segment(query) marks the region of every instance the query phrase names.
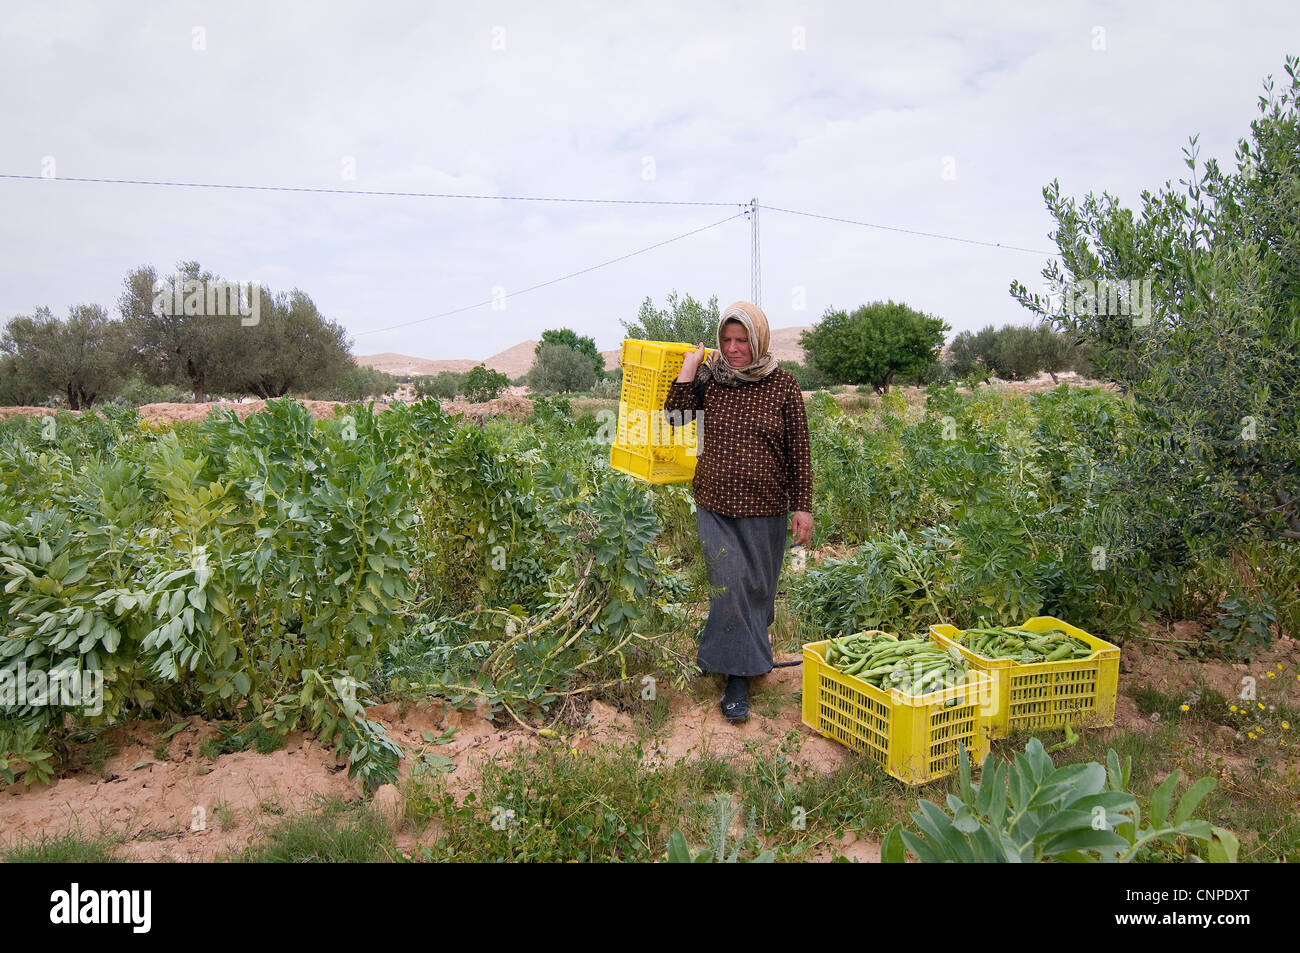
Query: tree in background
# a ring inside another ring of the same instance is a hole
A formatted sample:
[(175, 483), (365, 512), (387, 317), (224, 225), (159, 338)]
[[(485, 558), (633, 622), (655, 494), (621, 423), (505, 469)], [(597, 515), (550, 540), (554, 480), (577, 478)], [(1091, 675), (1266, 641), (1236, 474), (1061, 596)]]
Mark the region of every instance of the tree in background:
[(801, 390), (816, 390), (823, 389), (831, 383), (816, 369), (792, 360), (778, 361), (778, 367), (794, 376)]
[[(1128, 451), (1122, 469), (1143, 506), (1137, 531), (1156, 558), (1177, 564), (1192, 552), (1225, 553), (1254, 531), (1276, 538), (1300, 539), (1300, 302), (1300, 70), (1300, 59), (1288, 56), (1285, 67), (1290, 83), (1277, 94), (1270, 76), (1249, 136), (1238, 143), (1235, 172), (1222, 170), (1214, 159), (1200, 165), (1195, 136), (1183, 153), (1190, 174), (1178, 186), (1143, 192), (1140, 218), (1108, 194), (1087, 196), (1081, 204), (1061, 196), (1057, 181), (1043, 189), (1061, 259), (1042, 269), (1051, 294), (1033, 294), (1017, 280), (1010, 292), (1026, 308), (1078, 336), (1091, 347), (1094, 368), (1132, 395), (1145, 440)], [(1151, 282), (1145, 308), (1078, 307), (1079, 288)]]
[(414, 378), (413, 383), (416, 396), (420, 399), (431, 396), (449, 400), (454, 399), (465, 390), (465, 384), (466, 374), (449, 371), (443, 371), (435, 375), (422, 375)]
[(667, 296), (667, 309), (657, 310), (648, 296), (643, 302), (637, 320), (632, 322), (620, 321), (626, 331), (626, 337), (635, 339), (698, 344), (702, 340), (706, 347), (716, 348), (719, 313), (718, 298), (714, 294), (705, 305), (688, 294), (685, 301), (680, 301), (675, 290)]
[(1049, 324), (1040, 324), (1035, 327), (1008, 324), (999, 329), (990, 324), (977, 332), (965, 331), (958, 333), (949, 346), (949, 359), (952, 375), (958, 379), (966, 379), (981, 370), (1007, 380), (1027, 380), (1046, 370), (1056, 383), (1056, 374), (1063, 370), (1076, 369), (1083, 356), (1078, 348), (1071, 344), (1066, 334), (1054, 330)]
[[(298, 289), (286, 294), (272, 295), (258, 289), (261, 299), (258, 324), (244, 328), (239, 322), (221, 325), (230, 337), (221, 350), (233, 363), (224, 374), (234, 389), (267, 399), (280, 397), (290, 392), (333, 387), (340, 382), (345, 374), (356, 372), (356, 364), (350, 353), (351, 342), (342, 326), (323, 317), (310, 297)], [(353, 381), (358, 384), (364, 379), (354, 375)]]
[(532, 390), (541, 394), (589, 390), (596, 383), (596, 375), (587, 355), (561, 344), (549, 344), (540, 348), (537, 360), (528, 374), (528, 385)]
[(33, 379), (16, 356), (8, 353), (0, 353), (0, 405), (38, 405), (48, 398), (48, 392)]
[(48, 308), (38, 308), (34, 316), (18, 316), (9, 321), (0, 340), (0, 351), (6, 352), (5, 370), (1, 379), (9, 397), (43, 400), (54, 394), (65, 396), (72, 410), (84, 409), (111, 390), (122, 372), (124, 345), (121, 325), (111, 320), (101, 306), (92, 304), (71, 307), (67, 321), (54, 317)]
[(979, 332), (961, 331), (956, 335), (948, 346), (948, 358), (954, 378), (964, 379), (970, 375), (977, 367), (988, 368), (984, 355), (990, 350), (986, 340), (981, 342), (980, 335), (991, 335), (995, 329), (990, 325)]
[(362, 365), (355, 365), (344, 371), (331, 382), (305, 390), (310, 399), (350, 401), (364, 401), (371, 398), (381, 398), (395, 390), (399, 382), (394, 376), (375, 368)]
[[(176, 383), (187, 385), (193, 390), (196, 403), (205, 400), (207, 393), (230, 391), (237, 387), (236, 373), (242, 353), (236, 332), (246, 330), (239, 315), (217, 315), (174, 313), (157, 313), (154, 303), (162, 285), (153, 266), (143, 266), (128, 274), (124, 282), (124, 291), (119, 300), (119, 309), (124, 324), (129, 358), (150, 384)], [(209, 272), (201, 272), (198, 262), (179, 262), (176, 272), (166, 283), (168, 288), (190, 281), (209, 282), (219, 280)]]
[(136, 408), (155, 403), (187, 403), (193, 401), (193, 394), (189, 389), (172, 383), (157, 385), (150, 384), (137, 372), (122, 375), (115, 383), (109, 400), (119, 406)]
[[(200, 295), (180, 309), (166, 299), (176, 287), (192, 281), (206, 286), (221, 280), (194, 262), (181, 262), (172, 278), (160, 283), (155, 268), (146, 265), (128, 274), (119, 304), (129, 357), (134, 368), (151, 384), (185, 384), (193, 390), (196, 403), (212, 393), (251, 394), (267, 399), (333, 387), (356, 368), (345, 329), (322, 316), (310, 296), (298, 289), (279, 295), (253, 285), (250, 293), (256, 295), (256, 323), (248, 324), (229, 302), (217, 307)], [(160, 304), (172, 304), (170, 314)]]
[(566, 347), (571, 349), (587, 358), (592, 364), (595, 380), (603, 379), (606, 375), (603, 358), (597, 349), (594, 339), (588, 336), (579, 336), (569, 328), (549, 329), (543, 332), (539, 343), (535, 348), (535, 356), (540, 360), (543, 349), (548, 346), (555, 345)]
[(1000, 336), (995, 347), (993, 367), (998, 376), (1006, 380), (1028, 380), (1036, 376), (1041, 369), (1042, 345), (1038, 334), (1034, 328), (1024, 326), (1008, 325)]
[(470, 402), (482, 402), (497, 398), (508, 385), (508, 377), (500, 372), (488, 369), (483, 364), (479, 364), (468, 372), (463, 385), (465, 393)]
[(949, 328), (941, 319), (921, 313), (893, 300), (865, 305), (850, 313), (828, 309), (814, 328), (801, 334), (800, 341), (811, 366), (835, 383), (870, 384), (877, 393), (886, 393), (895, 376), (915, 375), (935, 362)]
[(1038, 370), (1048, 373), (1054, 383), (1058, 383), (1058, 374), (1063, 371), (1072, 370), (1083, 373), (1088, 369), (1086, 350), (1080, 342), (1071, 339), (1069, 335), (1054, 330), (1050, 324), (1045, 322), (1039, 324), (1035, 330), (1038, 355)]

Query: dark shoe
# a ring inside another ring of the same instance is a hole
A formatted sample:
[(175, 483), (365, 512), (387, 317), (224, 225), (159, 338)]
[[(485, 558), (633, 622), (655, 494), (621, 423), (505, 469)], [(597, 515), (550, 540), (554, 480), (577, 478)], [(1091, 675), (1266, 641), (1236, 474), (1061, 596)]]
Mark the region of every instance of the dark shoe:
[(733, 723), (741, 723), (747, 721), (749, 717), (748, 694), (748, 680), (745, 676), (729, 676), (726, 690), (720, 705), (723, 713), (727, 720)]
[(749, 708), (746, 700), (731, 702), (724, 701), (720, 704), (724, 715), (729, 722), (737, 724), (747, 722), (749, 718)]

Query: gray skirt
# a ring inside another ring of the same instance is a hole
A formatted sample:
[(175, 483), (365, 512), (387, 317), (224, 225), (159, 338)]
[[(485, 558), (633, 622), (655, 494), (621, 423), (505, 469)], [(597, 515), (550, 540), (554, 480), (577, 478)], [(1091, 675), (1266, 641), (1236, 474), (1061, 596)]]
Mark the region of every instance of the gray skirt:
[(768, 628), (774, 620), (774, 603), (787, 537), (788, 515), (734, 519), (697, 507), (697, 522), (704, 551), (710, 584), (724, 590), (711, 595), (708, 619), (702, 633), (697, 662), (703, 671), (730, 675), (753, 676), (767, 674), (774, 667)]

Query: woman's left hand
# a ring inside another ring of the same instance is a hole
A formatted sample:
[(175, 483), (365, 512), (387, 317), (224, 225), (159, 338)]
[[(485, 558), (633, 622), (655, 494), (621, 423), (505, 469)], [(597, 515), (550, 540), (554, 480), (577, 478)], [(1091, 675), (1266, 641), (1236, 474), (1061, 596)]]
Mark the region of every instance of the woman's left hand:
[(812, 540), (813, 523), (811, 513), (806, 511), (794, 511), (792, 519), (792, 533), (794, 537), (794, 545), (805, 545)]

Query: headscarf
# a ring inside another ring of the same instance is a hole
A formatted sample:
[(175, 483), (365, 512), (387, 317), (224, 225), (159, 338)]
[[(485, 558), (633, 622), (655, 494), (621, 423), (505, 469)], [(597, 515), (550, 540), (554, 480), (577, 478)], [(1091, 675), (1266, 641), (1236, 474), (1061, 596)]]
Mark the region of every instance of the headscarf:
[[(707, 381), (711, 379), (723, 386), (734, 387), (744, 383), (761, 381), (778, 368), (777, 361), (769, 351), (769, 325), (764, 312), (755, 304), (745, 301), (737, 301), (730, 305), (722, 312), (717, 331), (717, 350), (702, 363), (697, 379)], [(744, 326), (751, 349), (751, 360), (749, 364), (741, 368), (732, 367), (722, 354), (722, 332), (728, 320), (736, 320)]]

